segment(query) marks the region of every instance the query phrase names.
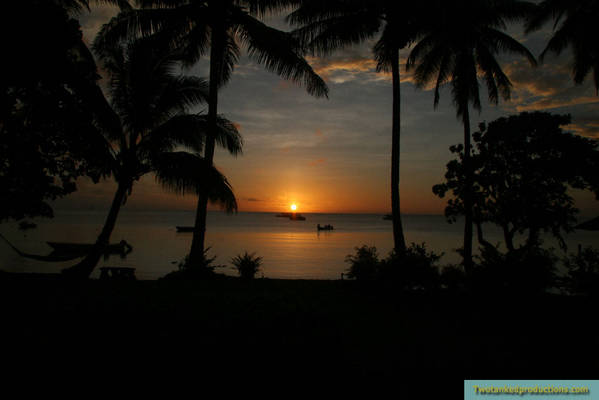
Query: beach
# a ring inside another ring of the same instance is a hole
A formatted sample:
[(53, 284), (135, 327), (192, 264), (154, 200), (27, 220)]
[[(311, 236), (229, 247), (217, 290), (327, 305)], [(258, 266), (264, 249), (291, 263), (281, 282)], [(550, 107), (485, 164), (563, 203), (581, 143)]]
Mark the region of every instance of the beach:
[(36, 364), (27, 366), (30, 373), (62, 359), (67, 370), (88, 369), (102, 376), (135, 376), (146, 372), (160, 377), (193, 375), (198, 383), (217, 377), (232, 382), (255, 379), (267, 387), (279, 380), (311, 383), (324, 382), (330, 387), (350, 388), (354, 385), (379, 381), (410, 386), (409, 377), (461, 383), (463, 379), (492, 376), (498, 379), (533, 378), (551, 379), (582, 378), (591, 375), (597, 368), (597, 339), (591, 327), (595, 304), (582, 297), (545, 296), (523, 297), (508, 293), (497, 295), (453, 293), (402, 293), (389, 286), (346, 281), (260, 280), (245, 282), (232, 278), (203, 281), (107, 282), (97, 281), (73, 282), (45, 277), (1, 275), (0, 284), (0, 308), (3, 316), (2, 343), (10, 343), (4, 360), (20, 365), (35, 356)]

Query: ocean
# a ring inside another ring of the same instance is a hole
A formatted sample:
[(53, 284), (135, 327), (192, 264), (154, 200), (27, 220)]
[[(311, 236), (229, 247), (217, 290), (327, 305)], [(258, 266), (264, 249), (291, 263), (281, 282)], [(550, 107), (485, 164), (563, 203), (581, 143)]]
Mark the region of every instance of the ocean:
[[(207, 244), (210, 248), (209, 256), (216, 256), (215, 264), (224, 266), (216, 271), (230, 275), (237, 275), (230, 258), (247, 251), (263, 258), (263, 266), (257, 277), (284, 279), (340, 279), (347, 268), (346, 256), (353, 253), (356, 246), (367, 245), (376, 247), (382, 258), (392, 249), (392, 225), (379, 214), (303, 214), (306, 221), (292, 221), (286, 218), (277, 218), (275, 213), (260, 213), (242, 212), (231, 215), (214, 211), (208, 213)], [(177, 233), (175, 227), (193, 225), (195, 215), (192, 211), (158, 212), (124, 211), (120, 215), (110, 243), (116, 243), (124, 239), (133, 246), (133, 251), (124, 258), (114, 254), (100, 262), (100, 266), (127, 266), (136, 268), (137, 279), (157, 279), (178, 268), (178, 264), (189, 251), (192, 233)], [(54, 219), (35, 219), (38, 228), (20, 232), (15, 222), (0, 224), (0, 232), (23, 252), (44, 255), (52, 253), (45, 241), (93, 243), (101, 229), (106, 212), (57, 212)], [(439, 264), (459, 263), (460, 259), (455, 249), (461, 246), (463, 223), (448, 224), (442, 215), (402, 215), (407, 242), (426, 243), (429, 250), (444, 254)], [(0, 245), (0, 269), (11, 272), (56, 272), (78, 261), (51, 263), (22, 258), (2, 241)], [(599, 232), (578, 231), (567, 236), (568, 252), (575, 252), (578, 245), (595, 246), (599, 243)], [(501, 232), (493, 226), (485, 226), (485, 238), (494, 244), (502, 241)], [(545, 247), (555, 247), (557, 255), (563, 255), (554, 239), (545, 236)], [(317, 224), (334, 226), (334, 231), (316, 231)], [(99, 277), (98, 267), (91, 277)]]

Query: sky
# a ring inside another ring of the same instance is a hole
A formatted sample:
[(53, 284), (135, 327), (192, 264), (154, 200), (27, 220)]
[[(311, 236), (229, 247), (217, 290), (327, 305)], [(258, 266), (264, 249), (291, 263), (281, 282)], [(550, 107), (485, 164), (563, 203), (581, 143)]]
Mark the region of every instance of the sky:
[[(215, 164), (228, 177), (237, 197), (240, 211), (286, 212), (294, 202), (299, 212), (372, 213), (390, 213), (390, 175), (392, 100), (390, 75), (376, 72), (371, 50), (372, 42), (339, 51), (328, 58), (308, 58), (314, 70), (324, 78), (329, 87), (329, 99), (313, 98), (302, 88), (283, 80), (243, 56), (230, 82), (219, 94), (219, 112), (237, 124), (244, 141), (243, 155), (234, 158), (222, 150), (216, 151)], [(442, 90), (440, 105), (434, 109), (432, 91), (416, 88), (409, 73), (402, 69), (401, 150), (401, 213), (420, 214), (442, 214), (447, 201), (432, 194), (432, 186), (443, 181), (446, 163), (453, 158), (448, 148), (463, 141), (463, 127), (458, 119), (448, 90)], [(497, 106), (483, 101), (482, 113), (471, 112), (471, 124), (474, 130), (479, 123), (524, 111), (539, 110), (572, 115), (573, 123), (567, 129), (581, 135), (599, 138), (599, 100), (589, 78), (583, 85), (576, 86), (571, 79), (569, 53), (559, 57), (549, 56), (542, 65), (534, 69), (523, 59), (501, 58), (501, 64), (514, 85), (510, 102), (501, 101)], [(143, 210), (195, 210), (195, 196), (179, 197), (165, 191), (147, 175), (134, 188), (126, 207)], [(96, 184), (80, 179), (78, 192), (58, 202), (55, 208), (108, 209), (115, 189), (114, 182)], [(79, 16), (85, 40), (90, 44), (99, 29), (117, 10), (109, 6), (98, 6)], [(508, 31), (538, 57), (550, 36), (550, 27), (526, 37), (518, 25)], [(582, 216), (599, 215), (599, 203), (591, 193), (573, 192)], [(208, 77), (208, 61), (204, 60), (184, 73)], [(267, 17), (265, 22), (278, 28), (288, 30), (281, 16)], [(404, 62), (409, 50), (403, 50), (400, 58)], [(486, 97), (486, 89), (481, 85), (481, 98)]]

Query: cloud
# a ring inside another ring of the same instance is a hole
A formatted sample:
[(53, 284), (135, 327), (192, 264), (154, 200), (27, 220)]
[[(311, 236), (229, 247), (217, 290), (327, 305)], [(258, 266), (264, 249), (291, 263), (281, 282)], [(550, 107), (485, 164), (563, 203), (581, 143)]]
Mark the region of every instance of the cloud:
[(252, 197), (248, 198), (244, 198), (243, 200), (250, 202), (262, 202), (263, 200), (257, 198), (253, 198)]
[(595, 94), (588, 82), (582, 85), (574, 85), (568, 63), (562, 62), (558, 64), (548, 63), (533, 69), (526, 61), (517, 61), (506, 66), (504, 70), (512, 82), (513, 86), (511, 103), (507, 107), (511, 107), (516, 111), (546, 110), (597, 103), (599, 99)]
[(593, 110), (587, 110), (590, 112), (586, 115), (578, 116), (573, 118), (572, 124), (566, 127), (569, 130), (577, 134), (590, 138), (599, 139), (599, 113), (597, 113), (597, 107), (594, 107), (594, 113)]
[[(376, 72), (377, 63), (373, 57), (370, 44), (366, 43), (356, 48), (341, 50), (329, 57), (306, 57), (312, 67), (325, 81), (335, 84), (341, 84), (349, 82), (364, 84), (369, 84), (375, 82), (391, 82), (392, 77), (390, 72)], [(400, 80), (403, 84), (407, 82), (414, 83), (412, 71), (406, 72), (406, 62), (409, 50), (400, 51)]]

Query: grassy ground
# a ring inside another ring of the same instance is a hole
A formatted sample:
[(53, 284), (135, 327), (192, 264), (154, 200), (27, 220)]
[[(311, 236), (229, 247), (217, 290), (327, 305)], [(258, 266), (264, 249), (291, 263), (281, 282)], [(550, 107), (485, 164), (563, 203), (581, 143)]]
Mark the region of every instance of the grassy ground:
[(197, 282), (148, 281), (116, 282), (91, 281), (76, 283), (50, 277), (0, 275), (0, 305), (5, 362), (9, 351), (14, 367), (31, 372), (32, 364), (45, 369), (57, 359), (68, 360), (69, 365), (84, 368), (108, 364), (113, 372), (143, 368), (167, 368), (172, 374), (189, 373), (265, 379), (292, 377), (308, 381), (319, 379), (343, 382), (394, 379), (407, 374), (423, 377), (468, 378), (584, 378), (598, 370), (599, 340), (594, 323), (596, 319), (596, 303), (588, 299), (554, 296), (524, 299), (505, 294), (492, 296), (443, 293), (431, 294), (398, 294), (392, 288), (346, 281), (304, 281), (263, 279), (247, 282), (231, 279)]

